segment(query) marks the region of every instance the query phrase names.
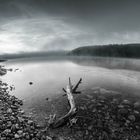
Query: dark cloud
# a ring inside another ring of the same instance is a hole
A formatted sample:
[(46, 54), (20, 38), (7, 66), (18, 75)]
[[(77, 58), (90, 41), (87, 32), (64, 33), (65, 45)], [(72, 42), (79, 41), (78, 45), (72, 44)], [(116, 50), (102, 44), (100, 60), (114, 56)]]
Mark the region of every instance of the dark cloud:
[[(56, 49), (70, 49), (76, 47), (80, 45), (97, 44), (120, 43), (138, 43), (140, 36), (140, 0), (0, 0), (0, 35), (1, 37), (0, 42), (3, 42), (3, 47), (5, 41), (12, 42), (12, 46), (14, 46), (14, 41), (9, 39), (14, 38), (15, 42), (21, 46), (22, 49), (25, 44), (25, 48), (30, 48), (36, 50), (47, 49), (45, 50)], [(41, 39), (42, 43), (36, 43)], [(14, 51), (17, 49), (13, 49)]]
[(74, 22), (78, 24), (82, 24), (81, 22), (79, 23), (78, 21), (82, 21), (85, 26), (88, 25), (92, 26), (92, 25), (108, 27), (115, 29), (120, 29), (121, 31), (123, 27), (124, 30), (139, 28), (140, 20), (139, 16), (140, 10), (140, 1), (138, 0), (23, 0), (1, 0), (0, 7), (0, 12), (1, 16), (5, 17), (18, 16), (31, 16), (29, 15), (35, 16), (39, 14), (47, 14), (55, 16), (59, 16), (66, 17), (69, 22)]

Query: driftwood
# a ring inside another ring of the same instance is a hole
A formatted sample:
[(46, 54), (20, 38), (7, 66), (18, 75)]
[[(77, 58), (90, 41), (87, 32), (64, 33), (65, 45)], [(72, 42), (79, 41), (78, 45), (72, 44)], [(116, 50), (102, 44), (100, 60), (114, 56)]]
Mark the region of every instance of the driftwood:
[(76, 91), (78, 87), (82, 80), (82, 79), (79, 80), (77, 84), (76, 84), (74, 88), (73, 87), (71, 83), (70, 77), (69, 79), (69, 84), (66, 88), (65, 90), (63, 87), (63, 91), (67, 94), (64, 95), (67, 95), (67, 98), (69, 102), (70, 108), (69, 112), (65, 115), (56, 120), (56, 116), (55, 115), (51, 116), (50, 117), (49, 123), (49, 127), (53, 128), (57, 128), (63, 126), (65, 124), (76, 115), (76, 110), (77, 110), (74, 99), (73, 94), (77, 94), (81, 93), (80, 91)]
[[(77, 84), (76, 84), (74, 88), (73, 87), (71, 84), (71, 88), (72, 94), (80, 94), (81, 92), (82, 91), (77, 91), (77, 89), (79, 85), (80, 83), (81, 85), (82, 79), (81, 77), (80, 79)], [(63, 87), (62, 90), (66, 93), (66, 91)], [(71, 83), (70, 77), (69, 79), (69, 83)], [(67, 94), (62, 95), (64, 96), (68, 95)]]

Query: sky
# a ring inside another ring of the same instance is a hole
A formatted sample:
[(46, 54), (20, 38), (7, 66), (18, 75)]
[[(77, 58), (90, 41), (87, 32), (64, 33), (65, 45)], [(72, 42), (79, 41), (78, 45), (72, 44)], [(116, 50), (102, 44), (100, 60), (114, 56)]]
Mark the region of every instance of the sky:
[(11, 53), (35, 52), (40, 51), (66, 50), (70, 50), (81, 46), (94, 45), (113, 44), (136, 43), (140, 43), (140, 0), (0, 0), (0, 54)]

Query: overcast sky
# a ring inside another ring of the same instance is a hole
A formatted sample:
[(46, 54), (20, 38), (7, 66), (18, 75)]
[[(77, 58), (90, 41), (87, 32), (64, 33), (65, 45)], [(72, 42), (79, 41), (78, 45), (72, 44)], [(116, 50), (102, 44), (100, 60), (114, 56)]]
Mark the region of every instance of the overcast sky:
[(0, 0), (0, 54), (7, 53), (11, 53), (28, 52), (37, 51), (60, 50), (70, 50), (77, 47), (82, 46), (88, 45), (126, 43), (140, 43), (140, 0)]

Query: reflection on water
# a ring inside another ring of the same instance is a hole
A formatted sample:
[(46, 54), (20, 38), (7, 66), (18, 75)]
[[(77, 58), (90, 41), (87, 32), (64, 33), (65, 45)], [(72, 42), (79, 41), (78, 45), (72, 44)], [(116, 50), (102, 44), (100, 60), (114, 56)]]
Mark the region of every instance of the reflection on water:
[(83, 57), (79, 57), (75, 59), (73, 59), (73, 63), (74, 62), (81, 65), (90, 66), (96, 66), (103, 67), (111, 69), (126, 69), (131, 70), (140, 71), (140, 59), (128, 59), (122, 58), (124, 59), (120, 58), (106, 57), (84, 57), (84, 60)]
[[(9, 73), (2, 78), (9, 84), (15, 86), (16, 90), (11, 93), (20, 98), (25, 100), (24, 105), (30, 107), (28, 106), (33, 106), (35, 102), (41, 102), (41, 103), (45, 102), (45, 98), (63, 94), (62, 88), (65, 87), (68, 81), (68, 77), (72, 78), (73, 82), (77, 82), (81, 76), (83, 78), (83, 82), (80, 86), (80, 90), (83, 90), (87, 88), (101, 87), (106, 89), (118, 91), (127, 93), (127, 92), (135, 94), (139, 94), (140, 90), (140, 71), (139, 73), (140, 67), (140, 60), (130, 59), (118, 59), (112, 58), (114, 59), (96, 58), (80, 58), (78, 59), (65, 60), (53, 61), (48, 61), (44, 59), (39, 60), (32, 61), (34, 60), (13, 60), (5, 62), (6, 67), (15, 69), (19, 67), (19, 70), (15, 72), (7, 72)], [(34, 82), (31, 86), (29, 82)], [(136, 70), (138, 71), (131, 71)]]

